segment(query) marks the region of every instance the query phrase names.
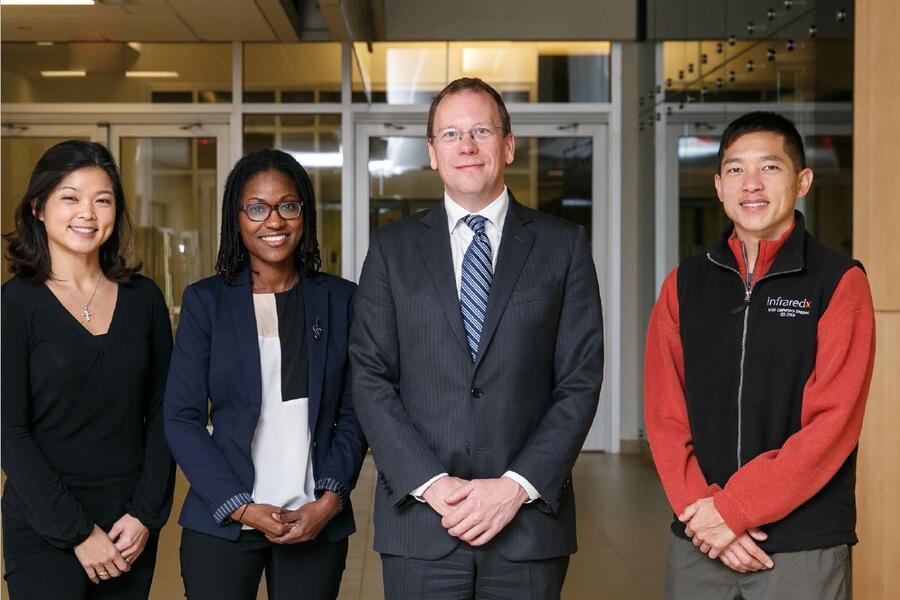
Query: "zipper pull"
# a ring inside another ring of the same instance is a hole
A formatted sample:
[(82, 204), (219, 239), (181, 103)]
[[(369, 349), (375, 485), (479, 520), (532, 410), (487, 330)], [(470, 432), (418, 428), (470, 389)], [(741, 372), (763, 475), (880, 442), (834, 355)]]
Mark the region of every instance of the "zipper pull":
[(745, 293), (744, 302), (740, 305), (736, 307), (729, 312), (730, 315), (737, 315), (741, 313), (748, 308), (750, 302), (752, 290), (750, 287), (745, 287)]

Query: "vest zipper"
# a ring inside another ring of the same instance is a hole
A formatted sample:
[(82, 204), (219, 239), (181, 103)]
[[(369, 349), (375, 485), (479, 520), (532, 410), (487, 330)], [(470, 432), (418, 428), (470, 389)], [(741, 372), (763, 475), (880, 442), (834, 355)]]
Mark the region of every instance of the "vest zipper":
[[(746, 344), (748, 329), (749, 308), (753, 287), (752, 276), (749, 272), (749, 264), (747, 260), (746, 248), (743, 242), (741, 242), (744, 261), (748, 268), (748, 278), (744, 278), (737, 269), (716, 261), (708, 251), (707, 257), (710, 262), (735, 273), (741, 280), (745, 289), (744, 304), (731, 310), (731, 314), (737, 314), (742, 311), (744, 312), (741, 341), (741, 352), (739, 366), (739, 382), (737, 394), (737, 443), (736, 448), (737, 470), (742, 467), (741, 455), (742, 443), (742, 398), (744, 375), (744, 366), (746, 354)], [(763, 280), (775, 276), (799, 272), (802, 268), (788, 270), (767, 274), (755, 282), (757, 284)]]

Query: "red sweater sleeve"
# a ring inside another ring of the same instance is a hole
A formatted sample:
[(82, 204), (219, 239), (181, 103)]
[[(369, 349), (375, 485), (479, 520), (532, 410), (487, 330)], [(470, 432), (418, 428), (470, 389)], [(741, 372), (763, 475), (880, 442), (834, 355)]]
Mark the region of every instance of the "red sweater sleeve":
[(861, 269), (852, 267), (841, 279), (825, 313), (819, 321), (817, 335), (817, 352), (814, 369), (804, 388), (801, 415), (801, 428), (778, 449), (763, 453), (746, 464), (730, 478), (725, 487), (714, 496), (715, 507), (731, 530), (739, 535), (748, 528), (778, 521), (789, 514), (823, 488), (842, 465), (858, 443), (874, 361), (875, 341), (874, 311), (868, 281)]
[(675, 514), (680, 514), (689, 505), (701, 498), (710, 496), (719, 490), (718, 486), (709, 486), (700, 468), (694, 451), (684, 392), (684, 360), (680, 336), (676, 267), (666, 279), (650, 318), (647, 337), (644, 366), (644, 411), (646, 428), (653, 459), (668, 499)]

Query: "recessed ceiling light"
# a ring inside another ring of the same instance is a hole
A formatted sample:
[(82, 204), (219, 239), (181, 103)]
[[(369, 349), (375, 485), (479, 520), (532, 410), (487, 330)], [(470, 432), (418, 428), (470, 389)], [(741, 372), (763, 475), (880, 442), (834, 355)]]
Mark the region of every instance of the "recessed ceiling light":
[(131, 78), (175, 78), (179, 77), (179, 73), (174, 71), (126, 71), (126, 77)]
[(58, 78), (85, 77), (87, 72), (83, 70), (44, 70), (40, 72), (43, 77), (53, 78), (54, 77)]
[(37, 6), (43, 5), (46, 6), (59, 6), (68, 5), (72, 6), (77, 5), (95, 5), (95, 0), (0, 0), (0, 5)]
[(35, 43), (37, 44), (35, 45), (42, 46), (50, 46), (54, 45), (54, 42), (50, 41), (40, 41)]

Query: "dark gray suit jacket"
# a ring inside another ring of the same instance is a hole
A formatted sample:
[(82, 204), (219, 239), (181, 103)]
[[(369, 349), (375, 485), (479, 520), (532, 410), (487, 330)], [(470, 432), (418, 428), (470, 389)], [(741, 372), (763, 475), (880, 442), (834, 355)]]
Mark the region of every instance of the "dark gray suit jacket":
[(527, 479), (543, 498), (523, 507), (515, 518), (491, 543), (508, 560), (534, 560), (571, 554), (576, 551), (575, 511), (570, 473), (596, 412), (602, 380), (603, 348), (601, 305), (596, 274), (584, 228), (518, 204), (511, 195), (477, 359), (473, 365), (468, 352), (455, 281), (446, 213), (442, 205), (383, 227), (374, 233), (356, 293), (350, 343), (355, 410), (373, 451), (379, 473), (375, 497), (375, 551), (430, 560), (448, 555), (460, 542), (445, 531), (436, 512), (409, 496), (409, 492), (443, 471), (462, 478), (494, 478), (511, 469)]

